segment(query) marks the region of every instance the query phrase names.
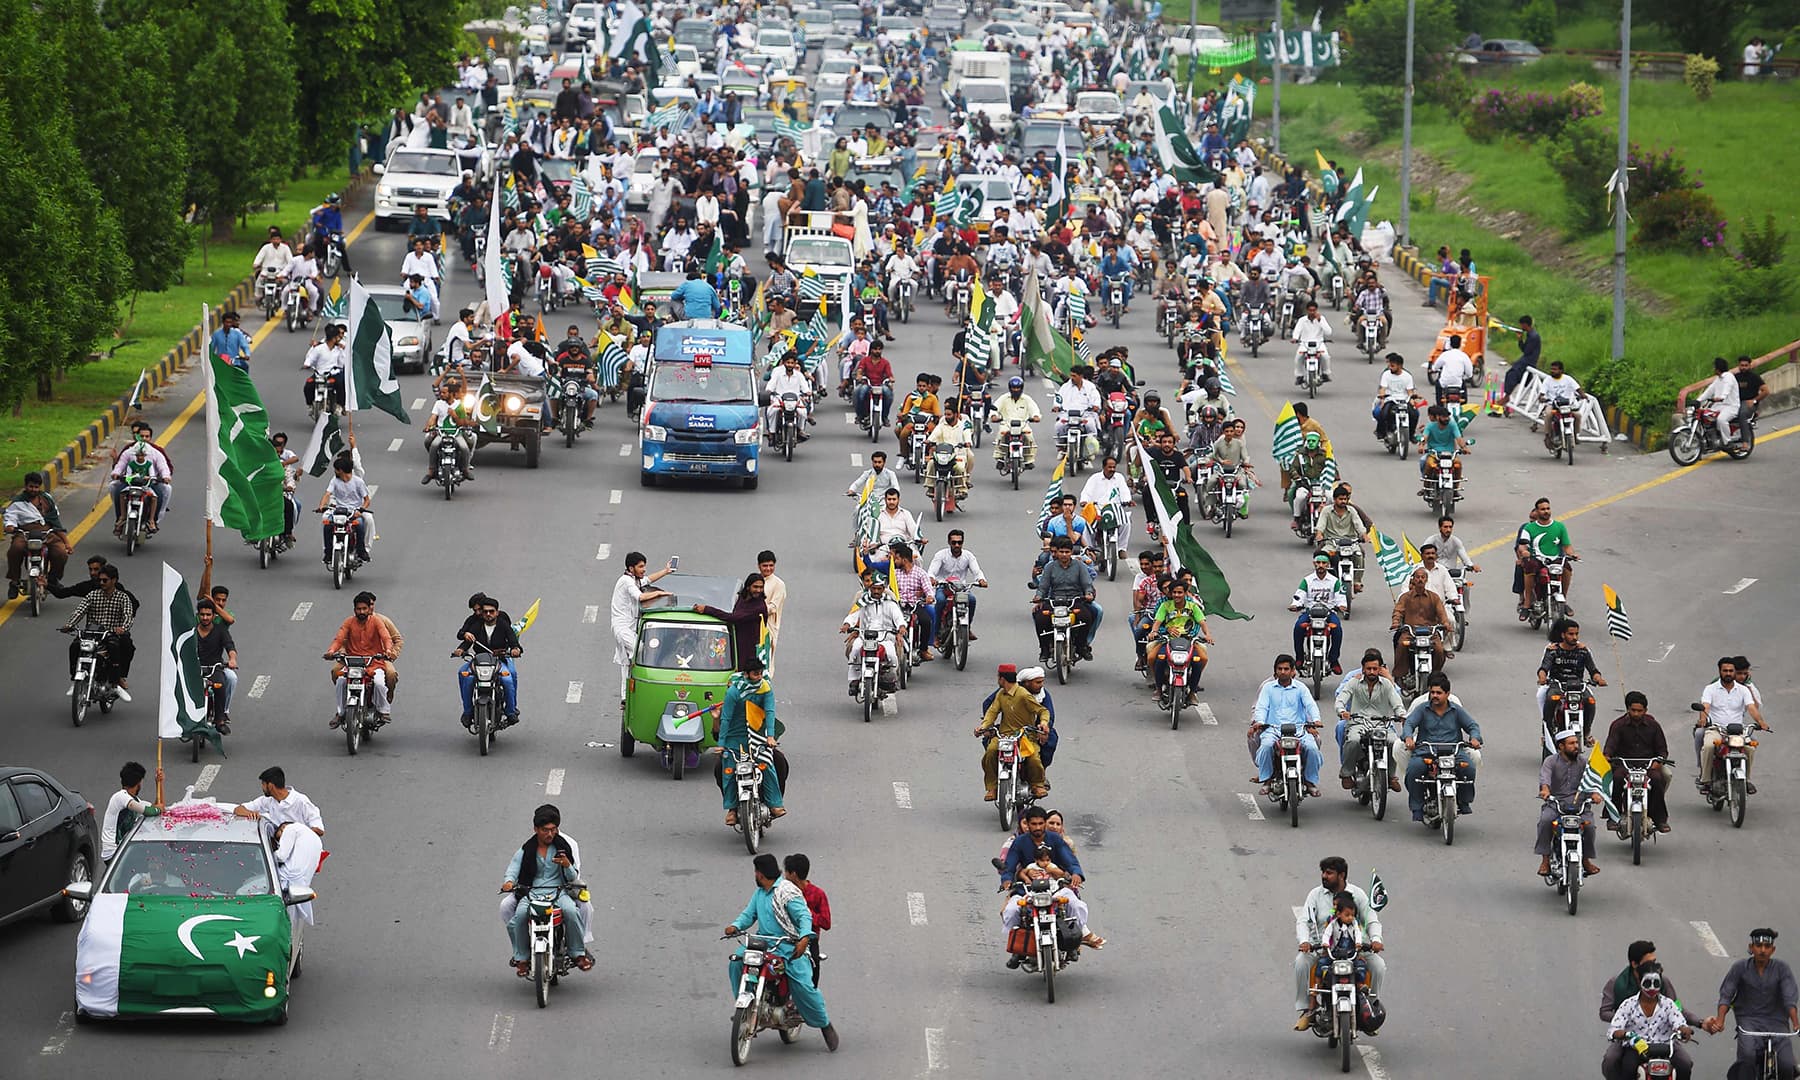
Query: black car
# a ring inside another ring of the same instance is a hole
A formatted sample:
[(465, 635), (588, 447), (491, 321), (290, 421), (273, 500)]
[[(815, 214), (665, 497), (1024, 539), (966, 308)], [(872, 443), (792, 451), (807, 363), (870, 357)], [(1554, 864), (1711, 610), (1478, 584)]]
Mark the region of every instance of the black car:
[(72, 881), (95, 881), (99, 867), (100, 837), (94, 809), (80, 794), (39, 769), (0, 766), (0, 925), (21, 919), (48, 908), (58, 922), (76, 922), (86, 915), (87, 905), (61, 896), (61, 890)]

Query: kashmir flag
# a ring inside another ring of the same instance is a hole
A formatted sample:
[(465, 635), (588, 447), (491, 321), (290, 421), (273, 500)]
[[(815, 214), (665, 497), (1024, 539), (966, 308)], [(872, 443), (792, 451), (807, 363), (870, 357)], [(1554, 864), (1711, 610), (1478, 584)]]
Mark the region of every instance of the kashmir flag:
[(1042, 501), (1036, 530), (1041, 534), (1049, 520), (1054, 514), (1062, 499), (1062, 482), (1067, 463), (1065, 457), (1060, 459), (1051, 477)]
[(1220, 131), (1228, 146), (1237, 146), (1248, 136), (1257, 86), (1253, 81), (1244, 79), (1241, 74), (1235, 74), (1227, 90), (1221, 111)]
[(646, 126), (651, 129), (675, 129), (683, 126), (683, 109), (679, 101), (672, 100), (668, 104), (653, 111), (646, 120)]
[(1603, 596), (1607, 610), (1608, 631), (1611, 636), (1623, 641), (1630, 641), (1633, 637), (1627, 614), (1617, 593), (1610, 585), (1603, 584)]
[(597, 375), (601, 387), (611, 387), (619, 385), (622, 372), (629, 356), (611, 335), (601, 330), (598, 339), (599, 357)]
[(600, 284), (581, 277), (577, 275), (575, 279), (585, 299), (597, 303), (605, 300), (604, 288)]
[[(773, 639), (767, 618), (759, 619), (759, 636), (756, 652), (757, 659), (763, 667), (766, 675), (772, 671), (773, 663)], [(761, 707), (753, 702), (746, 702), (747, 722), (750, 718), (750, 709), (755, 708), (754, 725), (759, 731), (764, 713)]]
[(827, 290), (827, 284), (814, 268), (808, 267), (803, 270), (798, 282), (798, 296), (801, 301), (818, 301), (824, 296)]
[(1591, 748), (1587, 762), (1578, 790), (1581, 795), (1596, 793), (1601, 795), (1606, 816), (1610, 819), (1620, 818), (1620, 813), (1613, 801), (1613, 772), (1610, 762), (1597, 741)]
[(1181, 123), (1167, 103), (1158, 109), (1159, 122), (1155, 132), (1155, 143), (1160, 161), (1164, 169), (1182, 183), (1208, 183), (1218, 175), (1204, 165), (1182, 128)]
[(1067, 216), (1068, 208), (1068, 195), (1066, 185), (1067, 162), (1066, 125), (1059, 125), (1056, 153), (1052, 163), (1049, 196), (1046, 206), (1044, 230), (1048, 232), (1056, 230)]
[(400, 393), (400, 385), (392, 372), (392, 333), (367, 290), (353, 277), (349, 292), (349, 322), (347, 338), (350, 346), (350, 361), (344, 372), (346, 410), (352, 411), (373, 408), (386, 412), (403, 423), (411, 423)]
[(1405, 553), (1400, 544), (1388, 535), (1377, 530), (1375, 534), (1377, 564), (1380, 568), (1385, 582), (1390, 589), (1396, 588), (1406, 581), (1409, 573)]
[(957, 214), (962, 198), (961, 192), (954, 187), (950, 187), (936, 196), (933, 206), (934, 219), (942, 220), (953, 217)]
[(1043, 298), (1037, 270), (1033, 268), (1028, 274), (1023, 289), (1023, 301), (1021, 307), (1022, 345), (1025, 365), (1032, 366), (1057, 382), (1066, 381), (1075, 361), (1074, 347), (1056, 328), (1048, 305)]
[(571, 197), (571, 212), (576, 220), (585, 222), (592, 216), (594, 204), (593, 194), (584, 178), (578, 173), (572, 177), (568, 190)]
[(856, 537), (854, 563), (856, 572), (860, 575), (866, 565), (862, 555), (863, 547), (875, 542), (879, 534), (877, 500), (873, 497), (874, 479), (872, 474), (865, 483), (857, 504), (855, 532)]
[(992, 352), (993, 341), (994, 301), (985, 291), (978, 278), (972, 282), (970, 327), (965, 340), (965, 353), (971, 359), (985, 367)]
[(491, 319), (499, 320), (508, 306), (511, 288), (506, 269), (512, 262), (501, 254), (501, 174), (505, 174), (508, 184), (511, 178), (510, 170), (502, 168), (496, 172), (495, 195), (490, 204), (490, 213), (487, 231), (487, 242), (483, 258), (483, 270), (486, 299)]
[(1300, 448), (1304, 438), (1291, 402), (1286, 402), (1274, 425), (1271, 449), (1272, 455), (1278, 463), (1288, 461)]
[(541, 596), (529, 607), (522, 618), (514, 624), (515, 635), (523, 635), (535, 621), (541, 605)]
[(620, 288), (617, 301), (622, 310), (628, 313), (635, 313), (639, 312), (639, 306), (628, 284)]
[(206, 494), (206, 516), (212, 523), (240, 531), (247, 540), (254, 541), (281, 535), (285, 530), (284, 468), (269, 438), (268, 415), (249, 374), (216, 355), (209, 355), (206, 366), (206, 424), (209, 437)]
[[(292, 933), (288, 911), (281, 894), (224, 896), (170, 895), (170, 890), (161, 883), (142, 891), (96, 893), (81, 929), (76, 948), (76, 1004), (85, 1013), (98, 1017), (159, 1015), (168, 1008), (169, 979), (190, 979), (203, 988), (208, 1012), (221, 1019), (263, 1021), (279, 1009), (288, 987), (287, 961)], [(213, 807), (219, 821), (230, 813), (208, 800), (189, 806)]]
[(329, 323), (334, 321), (343, 320), (347, 317), (346, 302), (342, 285), (342, 276), (332, 278), (331, 286), (321, 310), (321, 317), (324, 322)]
[(1167, 480), (1141, 444), (1138, 449), (1141, 470), (1156, 504), (1156, 519), (1162, 523), (1161, 535), (1171, 574), (1186, 569), (1194, 575), (1196, 595), (1208, 614), (1234, 620), (1250, 620), (1253, 616), (1236, 610), (1230, 603), (1230, 586), (1216, 562), (1194, 537), (1184, 512), (1178, 512), (1176, 497)]
[(515, 211), (521, 208), (521, 199), (513, 172), (509, 169), (502, 169), (504, 180), (501, 186), (499, 202), (509, 211)]
[(184, 578), (165, 562), (162, 567), (164, 609), (161, 630), (161, 689), (158, 720), (158, 739), (205, 737), (222, 753), (222, 743), (216, 730), (205, 725), (205, 692), (197, 649), (195, 608)]
[(349, 449), (341, 424), (339, 415), (333, 411), (323, 411), (319, 417), (306, 451), (301, 460), (306, 465), (309, 475), (316, 477), (323, 476), (332, 471), (332, 464), (337, 455)]
[(590, 248), (584, 248), (585, 256), (591, 263), (592, 273), (608, 275), (626, 275), (628, 271), (625, 263), (614, 255), (601, 255)]
[(1401, 538), (1402, 551), (1405, 558), (1410, 567), (1415, 567), (1423, 565), (1423, 559), (1418, 549), (1403, 531)]

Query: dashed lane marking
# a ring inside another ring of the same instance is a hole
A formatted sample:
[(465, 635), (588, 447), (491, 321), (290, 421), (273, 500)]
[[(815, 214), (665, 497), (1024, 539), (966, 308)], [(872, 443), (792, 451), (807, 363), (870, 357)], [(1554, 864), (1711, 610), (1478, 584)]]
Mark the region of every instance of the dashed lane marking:
[(618, 505), (622, 502), (622, 489), (612, 489), (609, 494), (609, 504), (614, 505)]
[(923, 926), (928, 924), (924, 897), (924, 893), (910, 892), (905, 895), (911, 924), (915, 926)]
[(945, 1050), (945, 1033), (943, 1028), (925, 1028), (927, 1066), (929, 1071), (942, 1071), (947, 1069), (947, 1062)]
[(1690, 925), (1694, 930), (1708, 953), (1716, 958), (1726, 958), (1730, 955), (1707, 921), (1691, 921)]
[(1237, 793), (1237, 798), (1243, 806), (1249, 820), (1262, 822), (1265, 818), (1255, 796), (1245, 793)]
[(399, 452), (404, 445), (404, 438), (396, 438), (392, 440), (387, 448), (389, 452)]
[(1202, 702), (1195, 707), (1201, 723), (1208, 726), (1217, 726), (1218, 720), (1211, 707), (1208, 703)]
[(1389, 1075), (1382, 1062), (1380, 1053), (1373, 1047), (1365, 1043), (1359, 1042), (1354, 1044), (1362, 1059), (1364, 1065), (1373, 1080), (1388, 1080)]
[(488, 1047), (497, 1052), (504, 1052), (508, 1049), (512, 1035), (514, 1023), (513, 1015), (502, 1013), (497, 1013), (491, 1026)]
[(313, 602), (299, 602), (291, 616), (291, 621), (304, 621), (309, 613), (313, 606)]
[(1735, 595), (1743, 591), (1760, 580), (1756, 578), (1742, 578), (1732, 587), (1724, 590), (1723, 595)]
[(565, 702), (569, 704), (577, 704), (581, 701), (583, 689), (583, 682), (579, 681), (571, 681), (568, 686), (565, 698)]
[(892, 786), (895, 800), (898, 808), (903, 809), (913, 809), (912, 798), (909, 784), (902, 781), (893, 781)]
[(611, 554), (611, 549), (610, 544), (603, 543), (598, 546), (596, 557), (597, 560), (603, 561), (609, 558)]
[(587, 624), (597, 623), (599, 609), (598, 605), (585, 605), (581, 622)]
[(619, 456), (624, 457), (630, 456), (631, 452), (631, 443), (623, 443), (620, 448)]
[(850, 463), (852, 468), (863, 468), (863, 461), (861, 453), (850, 453)]
[(60, 1056), (74, 1031), (74, 1011), (66, 1010), (61, 1013), (51, 1037), (39, 1051), (42, 1056)]
[(265, 694), (272, 677), (264, 673), (256, 676), (248, 692), (248, 696), (253, 699), (260, 699)]
[(203, 767), (194, 785), (194, 793), (203, 794), (210, 790), (221, 769), (220, 764), (214, 763)]
[(427, 399), (421, 397), (414, 399), (410, 406), (412, 410), (424, 410), (427, 404)]
[(544, 789), (545, 797), (552, 797), (560, 795), (562, 791), (565, 777), (565, 770), (561, 768), (549, 770)]

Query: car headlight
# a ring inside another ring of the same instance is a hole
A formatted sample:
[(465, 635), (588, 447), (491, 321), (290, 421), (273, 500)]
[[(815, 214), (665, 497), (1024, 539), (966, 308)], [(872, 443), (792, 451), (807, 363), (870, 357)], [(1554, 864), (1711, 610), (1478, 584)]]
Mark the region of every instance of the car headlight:
[(508, 394), (504, 400), (506, 410), (510, 412), (515, 412), (522, 408), (524, 401), (521, 395), (513, 394)]
[(396, 343), (399, 347), (405, 348), (416, 347), (420, 344), (420, 338), (416, 336), (405, 336), (399, 338)]
[(642, 439), (647, 442), (662, 442), (667, 440), (667, 429), (661, 425), (645, 424), (642, 428)]
[(734, 432), (734, 442), (739, 445), (749, 445), (758, 444), (761, 436), (758, 424), (750, 427)]
[(377, 200), (384, 202), (391, 201), (393, 193), (392, 188), (386, 185), (378, 185), (377, 190)]

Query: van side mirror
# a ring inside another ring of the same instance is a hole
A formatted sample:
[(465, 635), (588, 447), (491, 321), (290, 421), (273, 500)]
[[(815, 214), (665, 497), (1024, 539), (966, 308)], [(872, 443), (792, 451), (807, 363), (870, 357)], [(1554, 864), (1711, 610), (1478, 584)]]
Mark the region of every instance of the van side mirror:
[(311, 901), (316, 898), (316, 893), (308, 889), (298, 889), (296, 890), (284, 890), (283, 897), (285, 906), (292, 906)]

